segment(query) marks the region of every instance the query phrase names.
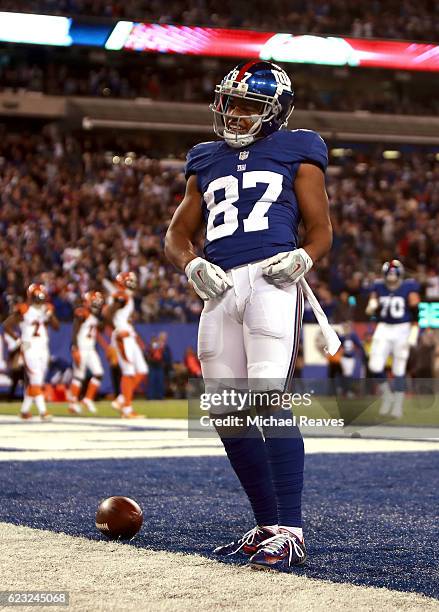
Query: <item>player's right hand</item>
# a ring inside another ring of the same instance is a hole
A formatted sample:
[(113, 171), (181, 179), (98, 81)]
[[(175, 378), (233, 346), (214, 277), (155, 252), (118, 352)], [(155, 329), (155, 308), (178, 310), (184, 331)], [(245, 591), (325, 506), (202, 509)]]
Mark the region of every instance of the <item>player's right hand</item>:
[(229, 288), (233, 286), (232, 282), (224, 271), (219, 266), (215, 265), (200, 257), (196, 257), (187, 264), (185, 271), (189, 282), (200, 297), (204, 300), (214, 299), (220, 296)]
[(379, 306), (379, 302), (377, 298), (375, 297), (371, 297), (368, 303), (365, 311), (367, 316), (373, 316), (378, 308)]

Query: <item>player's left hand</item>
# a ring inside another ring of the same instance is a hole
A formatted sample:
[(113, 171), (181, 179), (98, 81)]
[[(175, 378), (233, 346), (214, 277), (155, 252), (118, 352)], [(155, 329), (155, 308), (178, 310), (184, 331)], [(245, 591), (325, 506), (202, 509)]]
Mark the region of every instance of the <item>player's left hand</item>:
[(303, 248), (300, 248), (295, 250), (278, 254), (267, 259), (263, 262), (262, 269), (263, 275), (268, 282), (282, 288), (296, 283), (311, 269), (313, 262), (311, 258)]

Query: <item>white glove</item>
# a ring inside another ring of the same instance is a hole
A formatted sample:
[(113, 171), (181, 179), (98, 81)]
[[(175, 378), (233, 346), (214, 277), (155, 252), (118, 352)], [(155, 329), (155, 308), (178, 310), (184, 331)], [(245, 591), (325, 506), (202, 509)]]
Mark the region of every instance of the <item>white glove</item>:
[(367, 316), (372, 316), (378, 308), (379, 306), (379, 302), (377, 298), (372, 296), (369, 300), (365, 311)]
[(285, 287), (296, 283), (310, 270), (313, 265), (312, 259), (302, 247), (292, 251), (280, 253), (267, 259), (263, 262), (262, 269), (263, 275), (268, 282), (279, 287)]
[(197, 257), (188, 263), (185, 269), (186, 274), (190, 283), (196, 292), (203, 300), (207, 300), (221, 296), (225, 291), (233, 285), (232, 281), (228, 277), (226, 273), (218, 266), (209, 262), (201, 257)]
[(412, 324), (409, 335), (408, 340), (409, 347), (413, 348), (417, 346), (419, 334), (419, 328), (417, 324), (413, 325)]

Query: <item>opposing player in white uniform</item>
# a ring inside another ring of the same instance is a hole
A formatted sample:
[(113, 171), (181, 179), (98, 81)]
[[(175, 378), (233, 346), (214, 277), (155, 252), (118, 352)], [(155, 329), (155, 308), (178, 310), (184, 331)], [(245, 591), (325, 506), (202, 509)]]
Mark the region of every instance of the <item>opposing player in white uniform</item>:
[[(381, 415), (390, 415), (397, 418), (403, 416), (403, 406), (406, 368), (409, 355), (410, 346), (416, 346), (418, 334), (418, 326), (417, 322), (420, 285), (413, 279), (404, 279), (404, 267), (398, 259), (383, 263), (383, 279), (375, 282), (372, 287), (366, 311), (366, 315), (373, 316), (377, 321), (377, 325), (373, 335), (369, 360), (369, 370), (377, 377), (381, 379), (380, 388), (382, 399), (380, 410)], [(388, 356), (392, 356), (393, 392), (385, 377), (385, 366)]]
[(72, 342), (73, 378), (69, 392), (69, 411), (74, 414), (81, 414), (81, 406), (79, 402), (79, 397), (87, 371), (92, 376), (89, 382), (84, 396), (81, 402), (92, 414), (97, 412), (94, 402), (96, 394), (100, 387), (104, 372), (100, 357), (96, 349), (96, 339), (98, 330), (101, 325), (100, 314), (105, 301), (101, 292), (91, 291), (84, 294), (83, 305), (75, 310), (74, 316)]
[[(34, 400), (38, 410), (41, 420), (50, 420), (51, 416), (47, 413), (44, 395), (44, 385), (49, 359), (49, 339), (47, 329), (48, 324), (55, 329), (59, 329), (59, 322), (54, 313), (54, 306), (48, 302), (48, 293), (43, 285), (34, 283), (30, 285), (27, 291), (27, 302), (17, 304), (12, 313), (3, 324), (5, 332), (13, 338), (21, 341), (21, 349), (25, 368), (26, 380), (25, 393), (20, 413), (21, 418), (26, 419), (31, 418), (31, 410)], [(20, 332), (19, 336), (16, 332), (18, 326)]]
[(140, 345), (141, 341), (133, 325), (133, 320), (135, 312), (133, 294), (137, 286), (137, 277), (133, 271), (118, 274), (116, 278), (117, 290), (111, 297), (110, 303), (105, 312), (105, 319), (113, 327), (112, 338), (112, 344), (116, 348), (121, 374), (121, 395), (111, 404), (114, 408), (120, 411), (123, 418), (137, 418), (142, 416), (134, 412), (132, 406), (132, 399), (136, 390), (148, 373), (148, 368)]
[[(326, 145), (316, 132), (285, 129), (294, 104), (294, 94), (288, 74), (272, 62), (253, 60), (241, 64), (227, 74), (215, 90), (216, 96), (211, 108), (214, 114), (214, 130), (221, 140), (198, 144), (188, 152), (186, 170), (187, 185), (184, 199), (174, 215), (166, 237), (166, 253), (171, 262), (186, 273), (190, 284), (205, 302), (199, 325), (198, 351), (204, 377), (233, 388), (235, 379), (250, 380), (249, 384), (275, 392), (290, 389), (300, 340), (303, 306), (302, 279), (315, 263), (329, 251), (332, 238), (324, 176), (328, 161)], [(217, 547), (214, 552), (219, 555), (242, 553), (249, 555), (251, 567), (285, 569), (305, 563), (306, 553), (302, 529), (301, 502), (303, 480), (304, 448), (300, 430), (285, 419), (285, 412), (269, 400), (260, 413), (271, 415), (262, 431), (242, 416), (232, 434), (225, 423), (215, 424), (229, 459), (249, 499), (254, 513), (256, 526), (229, 544)], [(204, 225), (207, 230), (203, 256), (198, 256), (194, 244), (197, 234)], [(299, 245), (299, 225), (302, 219), (305, 227), (303, 246)]]

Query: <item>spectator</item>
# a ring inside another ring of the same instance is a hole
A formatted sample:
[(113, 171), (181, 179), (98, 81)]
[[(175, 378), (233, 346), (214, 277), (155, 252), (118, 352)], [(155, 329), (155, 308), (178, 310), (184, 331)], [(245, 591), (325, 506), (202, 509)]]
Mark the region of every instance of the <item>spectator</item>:
[(147, 395), (148, 399), (162, 400), (165, 396), (165, 359), (164, 355), (165, 347), (160, 342), (158, 337), (153, 337), (147, 351), (147, 360), (149, 368), (149, 374), (147, 390)]
[(201, 366), (197, 356), (193, 348), (189, 346), (186, 350), (184, 358), (184, 363), (187, 369), (189, 379), (190, 378), (197, 378), (201, 377)]

